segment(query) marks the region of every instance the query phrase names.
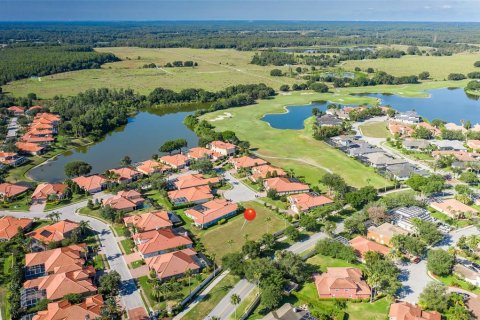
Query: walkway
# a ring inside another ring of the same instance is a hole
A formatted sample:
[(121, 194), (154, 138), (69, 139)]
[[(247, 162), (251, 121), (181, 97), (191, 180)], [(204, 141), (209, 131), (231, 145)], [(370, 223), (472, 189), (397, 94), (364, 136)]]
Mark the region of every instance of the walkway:
[[(60, 219), (67, 219), (78, 222), (83, 220), (88, 222), (91, 228), (97, 232), (100, 240), (100, 249), (106, 256), (111, 269), (116, 271), (120, 274), (122, 281), (122, 286), (120, 296), (123, 305), (127, 311), (130, 310), (144, 307), (139, 291), (124, 259), (115, 237), (108, 224), (94, 218), (79, 215), (77, 211), (87, 205), (87, 200), (54, 210), (60, 213)], [(20, 218), (45, 218), (47, 214), (53, 212), (20, 212), (0, 211), (0, 215), (8, 215)], [(97, 194), (93, 197), (101, 199), (107, 196), (103, 194)]]

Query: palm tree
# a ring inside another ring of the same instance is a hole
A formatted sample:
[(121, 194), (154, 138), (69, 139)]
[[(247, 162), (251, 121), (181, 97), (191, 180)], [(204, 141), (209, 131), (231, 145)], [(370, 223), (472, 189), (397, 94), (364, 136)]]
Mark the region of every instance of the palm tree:
[(240, 296), (236, 294), (232, 294), (230, 298), (230, 302), (235, 306), (235, 315), (234, 317), (236, 320), (237, 316), (237, 306), (240, 302), (241, 300)]
[(84, 235), (87, 230), (91, 228), (89, 222), (85, 220), (81, 220), (79, 223), (79, 228), (81, 236), (82, 235)]
[(267, 233), (269, 233), (269, 225), (272, 219), (271, 217), (266, 217), (265, 220), (267, 229)]
[(187, 269), (184, 274), (185, 277), (188, 277), (189, 287), (189, 292), (191, 295), (191, 279), (192, 273), (193, 273), (191, 269)]

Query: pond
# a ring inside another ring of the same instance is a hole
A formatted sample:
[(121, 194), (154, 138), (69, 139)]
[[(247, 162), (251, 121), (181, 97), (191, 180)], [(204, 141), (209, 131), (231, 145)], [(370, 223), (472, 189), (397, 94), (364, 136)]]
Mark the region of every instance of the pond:
[[(429, 120), (438, 119), (459, 124), (464, 120), (470, 120), (472, 124), (480, 123), (480, 100), (472, 98), (466, 95), (463, 89), (459, 88), (444, 88), (427, 91), (431, 97), (427, 98), (407, 98), (395, 95), (378, 93), (358, 94), (358, 96), (363, 96), (376, 98), (380, 100), (381, 105), (389, 105), (399, 111), (415, 110), (422, 116)], [(307, 105), (299, 106), (287, 106), (288, 113), (276, 114), (267, 114), (261, 119), (269, 123), (273, 128), (282, 129), (290, 129), (299, 130), (304, 128), (304, 120), (312, 115), (312, 109), (315, 108), (325, 111), (327, 106), (331, 102), (318, 102)]]
[(165, 141), (180, 138), (186, 139), (190, 148), (198, 145), (198, 137), (183, 124), (184, 117), (194, 113), (195, 108), (179, 109), (167, 109), (167, 112), (163, 110), (151, 109), (139, 112), (136, 116), (129, 119), (128, 124), (109, 133), (101, 141), (85, 147), (81, 147), (65, 153), (39, 167), (33, 169), (29, 172), (29, 176), (38, 181), (58, 182), (65, 180), (64, 167), (66, 163), (76, 160), (84, 161), (92, 165), (92, 173), (102, 173), (109, 169), (120, 166), (121, 159), (127, 155), (135, 162), (142, 161), (151, 158), (153, 154), (159, 153), (158, 149)]

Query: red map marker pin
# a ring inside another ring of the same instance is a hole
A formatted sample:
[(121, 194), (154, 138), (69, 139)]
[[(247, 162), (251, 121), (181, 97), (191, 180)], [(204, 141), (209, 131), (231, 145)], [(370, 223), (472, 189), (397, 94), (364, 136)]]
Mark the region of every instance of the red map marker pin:
[(248, 221), (253, 221), (256, 217), (256, 211), (252, 208), (247, 208), (244, 212), (244, 218)]

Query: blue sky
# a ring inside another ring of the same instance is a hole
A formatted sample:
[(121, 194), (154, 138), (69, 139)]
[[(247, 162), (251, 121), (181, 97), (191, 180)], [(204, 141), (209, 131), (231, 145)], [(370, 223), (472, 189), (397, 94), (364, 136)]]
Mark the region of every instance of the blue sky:
[(46, 21), (59, 20), (63, 21), (86, 20), (337, 20), (360, 21), (472, 21), (480, 22), (480, 0), (308, 0), (165, 0), (29, 0), (0, 0), (0, 21)]

